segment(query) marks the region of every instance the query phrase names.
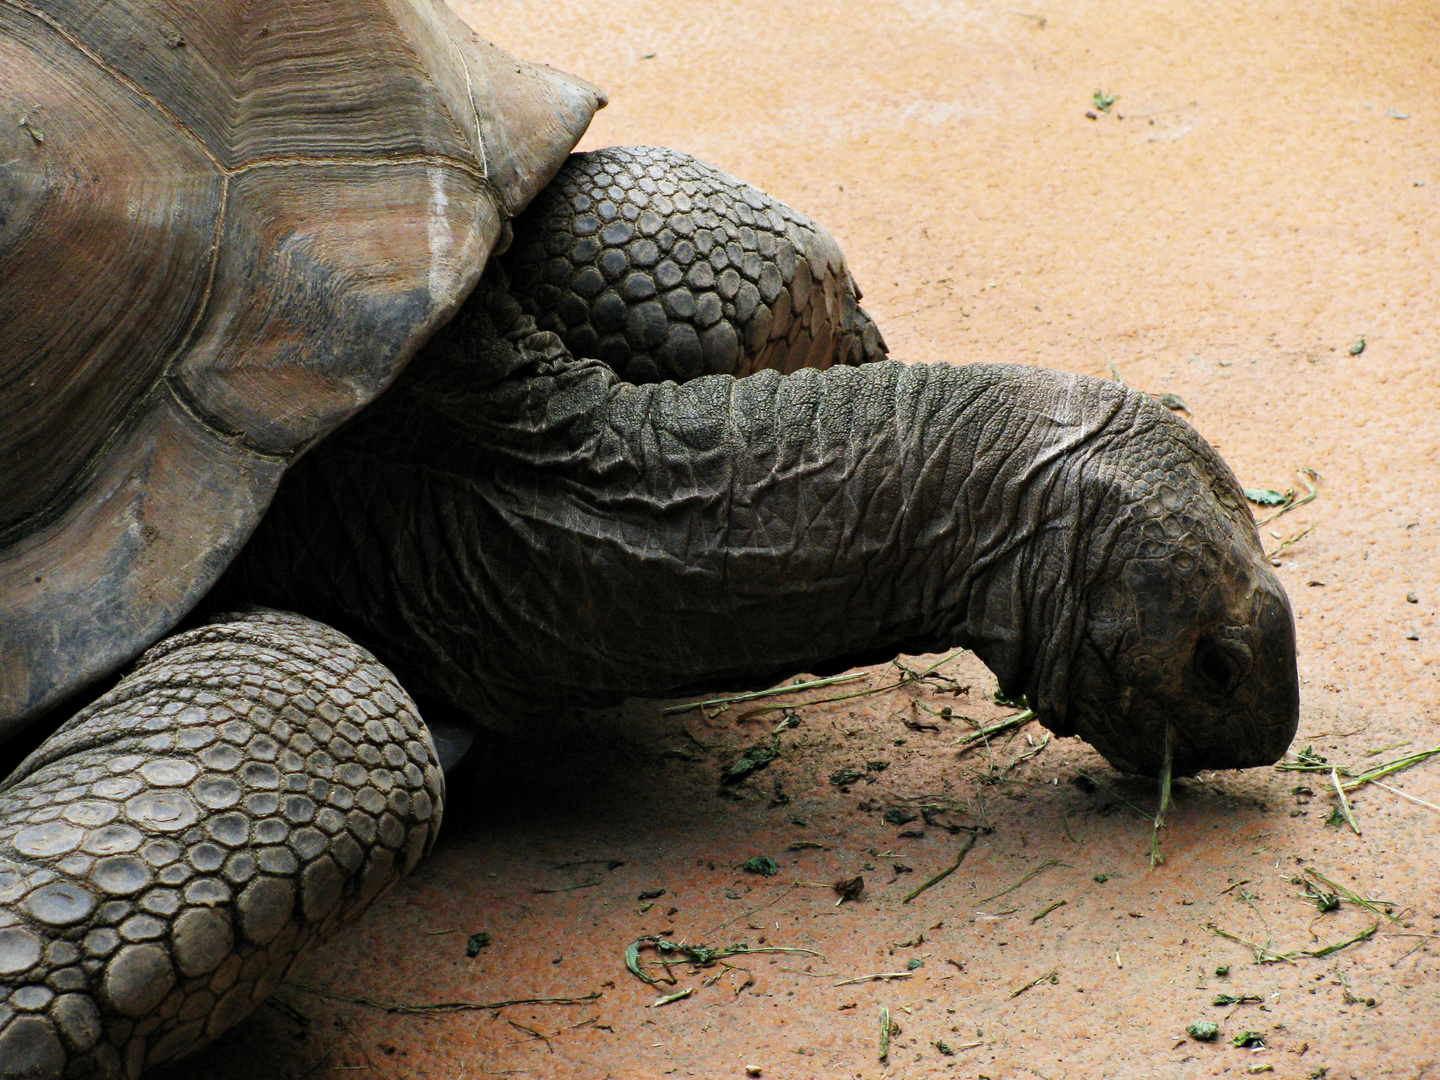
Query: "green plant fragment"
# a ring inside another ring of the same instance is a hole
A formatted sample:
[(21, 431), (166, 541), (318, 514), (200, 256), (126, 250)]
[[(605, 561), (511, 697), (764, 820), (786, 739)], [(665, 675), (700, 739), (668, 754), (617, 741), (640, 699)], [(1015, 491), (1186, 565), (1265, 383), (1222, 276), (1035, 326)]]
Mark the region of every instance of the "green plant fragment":
[(659, 984), (659, 980), (645, 973), (640, 967), (640, 949), (653, 948), (662, 955), (680, 954), (688, 962), (700, 967), (707, 967), (730, 956), (757, 954), (794, 954), (814, 956), (822, 956), (817, 951), (800, 948), (768, 946), (752, 948), (743, 942), (724, 948), (715, 948), (704, 945), (689, 945), (670, 941), (654, 935), (646, 935), (631, 943), (625, 951), (625, 967), (636, 977), (649, 984)]
[(780, 870), (779, 864), (772, 858), (764, 855), (755, 855), (746, 860), (742, 865), (742, 869), (747, 872), (767, 877), (775, 876)]
[(732, 783), (767, 765), (780, 756), (780, 747), (778, 735), (772, 737), (771, 742), (753, 746), (743, 751), (741, 755), (722, 775), (722, 783)]
[(903, 897), (902, 903), (909, 903), (916, 897), (934, 885), (948, 877), (960, 866), (969, 850), (973, 847), (976, 841), (976, 834), (971, 832), (961, 847), (953, 864), (935, 875)]
[(1166, 728), (1161, 771), (1159, 779), (1159, 805), (1154, 817), (1149, 858), (1151, 870), (1164, 861), (1160, 848), (1160, 830), (1164, 825), (1164, 818), (1171, 805), (1172, 791), (1173, 742), (1171, 725), (1167, 724)]
[(1268, 489), (1243, 489), (1243, 493), (1246, 499), (1259, 505), (1268, 506), (1275, 506), (1284, 504), (1287, 500), (1287, 495)]

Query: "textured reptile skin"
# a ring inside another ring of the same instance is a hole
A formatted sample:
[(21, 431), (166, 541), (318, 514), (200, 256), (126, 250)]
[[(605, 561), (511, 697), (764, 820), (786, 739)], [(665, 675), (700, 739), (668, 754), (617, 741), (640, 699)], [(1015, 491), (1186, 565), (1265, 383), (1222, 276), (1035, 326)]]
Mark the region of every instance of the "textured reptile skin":
[(573, 356), (600, 359), (632, 383), (686, 380), (702, 374), (746, 375), (768, 367), (784, 372), (882, 360), (887, 350), (877, 328), (857, 303), (860, 294), (837, 243), (821, 226), (755, 187), (677, 150), (645, 146), (615, 147), (573, 155), (515, 224), (515, 241), (501, 261), (511, 279), (513, 293), (541, 329), (558, 333)]
[(356, 916), (414, 865), (435, 839), (444, 789), (428, 734), (406, 692), (372, 656), (335, 631), (294, 615), (253, 612), (178, 635), (150, 650), (115, 688), (71, 719), (0, 786), (0, 1077), (137, 1076), (146, 1067), (178, 1056), (224, 1031), (271, 994), (305, 947)]
[[(555, 334), (536, 330), (492, 271), (456, 319), (432, 342), (380, 403), (291, 469), (264, 521), (221, 585), (223, 600), (305, 610), (371, 646), (410, 685), (422, 686), (486, 727), (539, 723), (545, 708), (758, 684), (906, 653), (969, 646), (1057, 732), (1083, 735), (1121, 769), (1154, 773), (1173, 722), (1176, 772), (1270, 763), (1290, 742), (1298, 708), (1292, 622), (1232, 473), (1197, 433), (1150, 397), (1117, 383), (1019, 365), (890, 363), (632, 386), (598, 361), (573, 359)], [(1235, 677), (1220, 687), (1191, 661), (1201, 644)], [(546, 657), (548, 677), (538, 685), (528, 676), (535, 656)]]

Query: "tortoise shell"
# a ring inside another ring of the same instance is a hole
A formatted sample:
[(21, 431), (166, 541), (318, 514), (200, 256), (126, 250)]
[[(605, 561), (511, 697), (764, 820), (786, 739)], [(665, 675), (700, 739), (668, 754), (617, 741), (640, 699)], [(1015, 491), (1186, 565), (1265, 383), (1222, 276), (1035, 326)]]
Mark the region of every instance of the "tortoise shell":
[(470, 291), (510, 220), (553, 175), (605, 99), (593, 86), (552, 69), (526, 64), (481, 40), (438, 0), (0, 0), (0, 739), (86, 683), (119, 667), (175, 624), (207, 590), (256, 525), (288, 463), (379, 394)]

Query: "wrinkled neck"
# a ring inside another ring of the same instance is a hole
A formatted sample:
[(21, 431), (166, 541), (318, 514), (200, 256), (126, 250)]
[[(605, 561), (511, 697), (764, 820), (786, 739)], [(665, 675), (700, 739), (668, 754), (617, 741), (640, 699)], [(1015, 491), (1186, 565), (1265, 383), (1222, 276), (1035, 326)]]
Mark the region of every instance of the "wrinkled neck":
[[(602, 364), (568, 358), (554, 336), (518, 329), (502, 338), (472, 306), (475, 323), (432, 345), (384, 402), (297, 465), (230, 579), (251, 600), (305, 611), (353, 634), (399, 671), (473, 716), (504, 717), (541, 702), (604, 705), (628, 696), (672, 697), (699, 691), (769, 685), (783, 676), (878, 662), (903, 653), (971, 646), (996, 671), (1005, 689), (1030, 695), (1043, 714), (1062, 719), (1078, 592), (1072, 571), (1085, 522), (1071, 496), (1091, 456), (1088, 448), (1126, 393), (1093, 380), (1017, 366), (889, 364), (639, 386), (622, 383)], [(550, 675), (542, 691), (527, 677), (536, 657), (547, 657)]]
[(961, 638), (992, 669), (1006, 695), (1024, 695), (1045, 724), (1063, 735), (1073, 731), (1067, 687), (1082, 628), (1082, 600), (1092, 567), (1104, 562), (1096, 551), (1107, 546), (1118, 521), (1108, 496), (1117, 435), (1124, 426), (1128, 392), (1117, 384), (1025, 368), (996, 367), (989, 389), (968, 406), (966, 427), (973, 437), (973, 468), (964, 485), (969, 589)]

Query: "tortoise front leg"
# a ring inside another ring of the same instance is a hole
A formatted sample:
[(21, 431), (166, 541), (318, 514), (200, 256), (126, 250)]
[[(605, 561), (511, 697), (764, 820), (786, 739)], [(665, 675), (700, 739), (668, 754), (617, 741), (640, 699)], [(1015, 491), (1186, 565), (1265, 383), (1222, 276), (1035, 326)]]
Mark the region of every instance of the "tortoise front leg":
[(498, 262), (509, 276), (514, 297), (539, 326), (560, 336), (573, 357), (599, 359), (631, 383), (683, 382), (703, 374), (747, 375), (758, 371), (853, 365), (884, 359), (887, 349), (877, 327), (858, 304), (861, 294), (837, 242), (820, 224), (757, 188), (678, 150), (638, 145), (573, 154), (514, 225), (514, 244)]
[(329, 627), (293, 615), (259, 612), (229, 617), (171, 638), (149, 651), (119, 685), (69, 721), (0, 785), (0, 1077), (138, 1076), (144, 1069), (195, 1049), (236, 1023), (273, 992), (305, 947), (354, 917), (411, 868), (434, 841), (440, 820), (444, 784), (429, 735), (408, 694), (371, 655)]

